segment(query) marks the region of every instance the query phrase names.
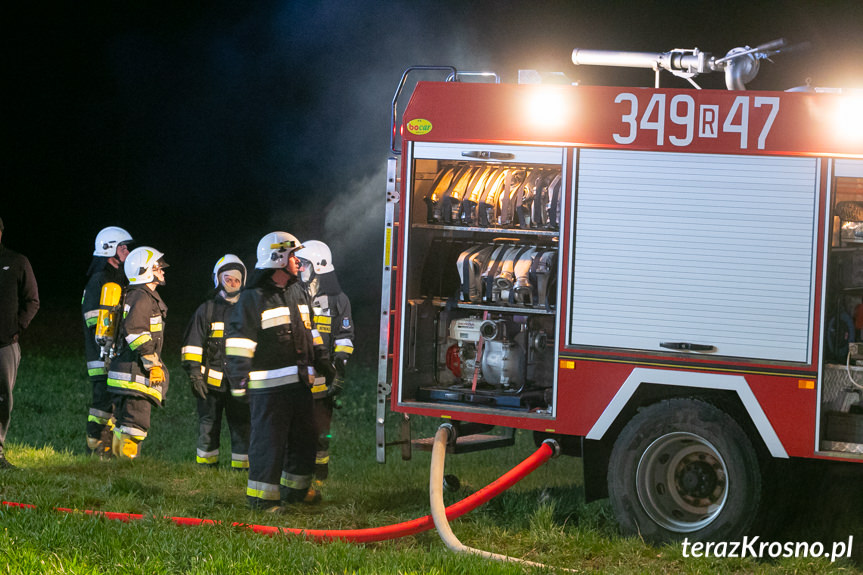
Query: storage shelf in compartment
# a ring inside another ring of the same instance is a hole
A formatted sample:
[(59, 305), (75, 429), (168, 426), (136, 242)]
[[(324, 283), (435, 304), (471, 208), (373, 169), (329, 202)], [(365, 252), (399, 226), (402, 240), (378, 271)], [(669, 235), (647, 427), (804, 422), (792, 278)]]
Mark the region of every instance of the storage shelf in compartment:
[[(554, 307), (550, 311), (543, 308), (537, 308), (512, 305), (514, 306), (489, 305), (485, 304), (473, 304), (465, 302), (457, 302), (457, 309), (465, 309), (483, 311), (488, 311), (521, 314), (546, 315), (550, 316), (555, 314)], [(440, 298), (434, 300), (434, 304), (439, 307), (447, 306), (448, 300)]]
[(424, 229), (448, 231), (481, 232), (496, 234), (527, 235), (549, 237), (559, 237), (559, 230), (510, 228), (498, 227), (463, 226), (420, 223), (415, 223), (412, 227), (418, 229)]

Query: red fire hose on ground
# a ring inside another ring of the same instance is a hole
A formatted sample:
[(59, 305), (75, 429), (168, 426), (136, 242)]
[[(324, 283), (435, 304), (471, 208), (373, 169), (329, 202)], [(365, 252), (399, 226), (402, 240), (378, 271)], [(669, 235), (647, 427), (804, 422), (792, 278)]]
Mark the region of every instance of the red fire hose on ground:
[[(303, 529), (250, 524), (234, 522), (232, 526), (249, 528), (257, 533), (272, 535), (281, 534), (293, 534), (320, 541), (339, 540), (358, 543), (375, 542), (398, 538), (416, 534), (434, 528), (435, 524), (431, 514), (418, 519), (382, 527), (357, 529), (333, 530)], [(515, 467), (490, 484), (462, 500), (444, 509), (447, 520), (455, 519), (469, 512), (503, 492), (528, 475), (557, 453), (551, 442), (544, 442), (535, 452)], [(74, 509), (55, 507), (54, 510), (67, 513), (79, 513), (127, 522), (144, 519), (145, 515), (139, 514)], [(221, 524), (218, 520), (164, 516), (178, 525), (188, 525)], [(5, 501), (0, 501), (4, 506), (23, 508), (35, 508), (35, 505)]]

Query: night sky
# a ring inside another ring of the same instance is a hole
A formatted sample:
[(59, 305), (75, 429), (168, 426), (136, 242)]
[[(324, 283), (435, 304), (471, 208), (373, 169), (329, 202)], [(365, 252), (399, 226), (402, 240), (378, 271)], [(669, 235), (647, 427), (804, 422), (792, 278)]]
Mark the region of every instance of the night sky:
[[(71, 323), (69, 332), (80, 339), (79, 303), (96, 233), (107, 225), (122, 225), (141, 244), (162, 249), (170, 265), (162, 293), (169, 307), (168, 328), (179, 337), (195, 306), (207, 295), (212, 267), (221, 254), (233, 251), (253, 267), (256, 242), (266, 233), (277, 229), (330, 244), (344, 289), (352, 299), (360, 333), (358, 352), (373, 358), (376, 352), (385, 178), (392, 96), (405, 67), (421, 64), (452, 65), (462, 71), (494, 70), (506, 82), (514, 82), (519, 68), (559, 71), (582, 84), (653, 85), (652, 71), (572, 66), (572, 48), (661, 52), (676, 48), (696, 48), (721, 56), (734, 47), (785, 38), (791, 43), (810, 42), (809, 50), (776, 55), (774, 64), (765, 61), (750, 88), (780, 90), (799, 85), (863, 87), (863, 1), (815, 0), (808, 2), (513, 2), (499, 1), (322, 2), (98, 2), (86, 1), (18, 3), (2, 12), (4, 144), (0, 214), (6, 225), (2, 243), (30, 257), (44, 304), (34, 323), (46, 328)], [(721, 74), (699, 78), (705, 88), (724, 88)], [(689, 87), (685, 82), (665, 74), (664, 87)]]

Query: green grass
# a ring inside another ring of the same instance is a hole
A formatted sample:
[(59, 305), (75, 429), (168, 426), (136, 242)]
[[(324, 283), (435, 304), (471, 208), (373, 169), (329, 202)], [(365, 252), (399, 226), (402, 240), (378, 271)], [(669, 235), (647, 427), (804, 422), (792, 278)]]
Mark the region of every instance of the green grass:
[[(173, 377), (165, 409), (154, 411), (151, 433), (137, 462), (101, 461), (84, 455), (84, 433), (89, 391), (81, 357), (60, 348), (26, 346), (19, 375), (7, 452), (20, 471), (0, 472), (0, 499), (35, 505), (35, 510), (0, 506), (0, 573), (359, 573), (426, 574), (558, 572), (557, 568), (606, 573), (863, 573), (863, 533), (857, 533), (853, 562), (830, 563), (826, 558), (769, 560), (685, 557), (679, 544), (657, 547), (619, 536), (607, 502), (584, 503), (581, 488), (581, 460), (563, 457), (550, 461), (509, 491), (452, 523), (453, 531), (465, 545), (546, 564), (548, 569), (533, 569), (449, 551), (434, 530), (396, 540), (363, 545), (340, 542), (314, 543), (295, 536), (265, 536), (230, 524), (234, 522), (316, 529), (347, 529), (383, 526), (428, 515), (429, 453), (415, 451), (412, 461), (402, 461), (397, 447), (392, 449), (384, 466), (375, 462), (374, 414), (376, 377), (372, 369), (356, 366), (333, 427), (331, 475), (322, 506), (297, 508), (279, 517), (245, 509), (245, 474), (228, 469), (202, 470), (193, 463), (197, 425), (194, 403), (179, 365), (168, 363)], [(493, 481), (535, 450), (529, 433), (518, 432), (516, 447), (447, 457), (445, 473), (458, 475), (462, 489), (444, 495), (449, 505)], [(807, 519), (788, 532), (828, 543), (846, 537), (863, 522), (839, 523), (831, 519), (819, 533)], [(56, 512), (54, 507), (144, 514), (146, 519), (127, 523), (94, 516)], [(173, 524), (165, 516), (208, 518), (222, 523), (192, 527)], [(438, 422), (415, 419), (415, 436), (433, 434)], [(850, 493), (862, 498), (863, 486), (858, 484)], [(391, 417), (391, 437), (397, 437), (395, 417)], [(223, 440), (223, 455), (229, 452), (226, 431)]]

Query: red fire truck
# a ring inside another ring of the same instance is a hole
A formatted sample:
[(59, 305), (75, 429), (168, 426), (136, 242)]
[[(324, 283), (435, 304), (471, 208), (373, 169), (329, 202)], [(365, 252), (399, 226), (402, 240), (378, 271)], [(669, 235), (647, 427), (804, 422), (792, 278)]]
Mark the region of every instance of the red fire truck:
[[(764, 504), (776, 463), (796, 458), (863, 462), (863, 299), (863, 96), (860, 92), (807, 87), (785, 91), (745, 91), (762, 59), (781, 50), (781, 42), (753, 49), (737, 48), (721, 59), (695, 49), (653, 54), (575, 50), (573, 63), (645, 67), (657, 72), (653, 88), (604, 87), (534, 82), (539, 73), (519, 72), (529, 83), (505, 84), (495, 75), (424, 66), (407, 69), (393, 99), (393, 157), (389, 160), (377, 416), (377, 457), (383, 463), (387, 445), (401, 444), (404, 458), (424, 440), (410, 440), (410, 416), (424, 416), (451, 421), (458, 438), (449, 448), (454, 453), (514, 443), (514, 429), (531, 430), (537, 440), (556, 438), (565, 454), (583, 457), (586, 498), (609, 497), (622, 530), (654, 541), (729, 538), (747, 533)], [(661, 70), (689, 80), (709, 71), (725, 72), (728, 90), (659, 88)], [(409, 74), (431, 70), (445, 73), (445, 81), (418, 81), (406, 105), (401, 95)], [(388, 443), (384, 433), (386, 412), (402, 413), (401, 438)]]

